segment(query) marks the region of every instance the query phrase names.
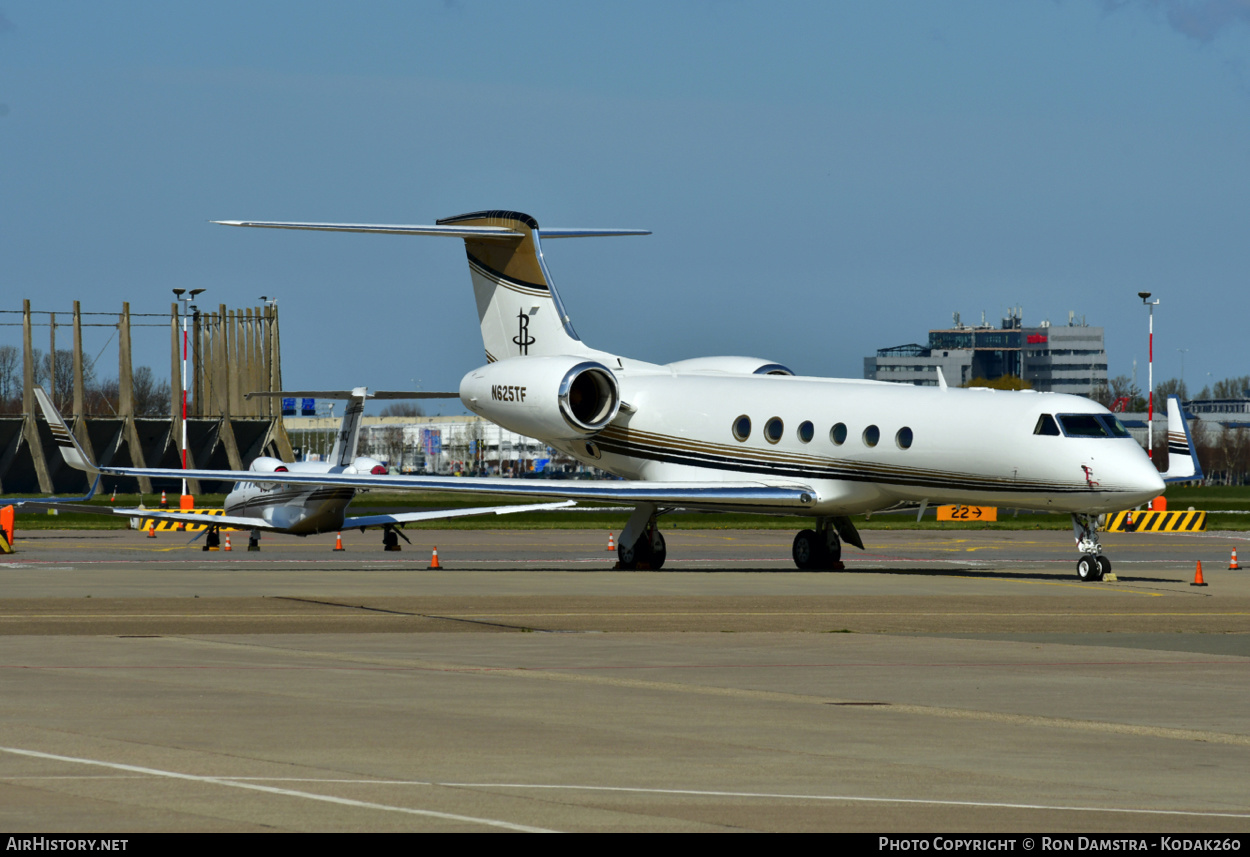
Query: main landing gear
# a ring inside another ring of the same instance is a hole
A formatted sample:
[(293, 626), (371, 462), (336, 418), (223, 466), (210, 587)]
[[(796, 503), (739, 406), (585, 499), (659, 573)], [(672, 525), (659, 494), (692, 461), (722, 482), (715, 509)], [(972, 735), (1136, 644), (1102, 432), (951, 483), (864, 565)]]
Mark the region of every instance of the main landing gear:
[(412, 544), (408, 537), (398, 530), (393, 526), (388, 525), (383, 527), (383, 537), (384, 551), (398, 551), (402, 550), (397, 540), (402, 537), (407, 544)]
[(665, 539), (657, 527), (656, 518), (662, 511), (650, 504), (644, 504), (637, 507), (627, 523), (617, 544), (618, 568), (622, 570), (647, 570), (658, 571), (663, 567), (667, 554)]
[(816, 529), (801, 530), (795, 537), (792, 548), (792, 556), (797, 567), (803, 570), (842, 570), (844, 566), (841, 560), (843, 542), (864, 551), (864, 546), (861, 538), (848, 516), (816, 518)]
[(220, 536), (218, 527), (210, 525), (207, 529), (205, 536), (205, 541), (202, 547), (202, 551), (220, 550)]
[(797, 568), (804, 570), (816, 570), (820, 569), (839, 570), (844, 567), (841, 561), (842, 545), (838, 532), (831, 519), (821, 518), (817, 520), (817, 530), (805, 529), (796, 534), (792, 547), (792, 556)]
[(1077, 576), (1083, 581), (1099, 581), (1111, 572), (1111, 563), (1102, 553), (1102, 547), (1098, 540), (1099, 516), (1093, 515), (1072, 513), (1073, 528), (1078, 549), (1083, 555), (1077, 562)]

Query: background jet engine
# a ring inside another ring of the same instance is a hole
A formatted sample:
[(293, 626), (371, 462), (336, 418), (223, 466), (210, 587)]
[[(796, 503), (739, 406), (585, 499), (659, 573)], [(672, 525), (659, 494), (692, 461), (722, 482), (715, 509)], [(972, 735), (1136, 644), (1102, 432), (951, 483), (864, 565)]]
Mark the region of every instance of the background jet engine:
[(593, 435), (608, 425), (617, 415), (621, 402), (618, 380), (604, 364), (575, 357), (520, 357), (501, 360), (470, 372), (461, 380), (460, 397), (465, 406), (474, 412), (510, 430), (535, 438), (553, 440), (570, 440)]
[(288, 464), (276, 458), (265, 456), (260, 456), (253, 460), (248, 469), (255, 472), (271, 473), (278, 472), (289, 472)]
[(780, 375), (793, 376), (795, 373), (785, 366), (775, 362), (758, 358), (737, 356), (714, 356), (688, 359), (670, 363), (666, 366), (679, 372), (713, 372), (740, 375)]

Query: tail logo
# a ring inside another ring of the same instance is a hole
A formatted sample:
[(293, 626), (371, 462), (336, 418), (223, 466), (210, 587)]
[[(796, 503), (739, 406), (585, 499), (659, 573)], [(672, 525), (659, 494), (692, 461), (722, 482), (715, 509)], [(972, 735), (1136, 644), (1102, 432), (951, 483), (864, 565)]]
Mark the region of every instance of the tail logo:
[(529, 317), (523, 309), (518, 313), (519, 325), (519, 331), (517, 336), (511, 340), (519, 347), (520, 353), (523, 357), (528, 354), (528, 347), (536, 342), (535, 338), (529, 335), (528, 329)]

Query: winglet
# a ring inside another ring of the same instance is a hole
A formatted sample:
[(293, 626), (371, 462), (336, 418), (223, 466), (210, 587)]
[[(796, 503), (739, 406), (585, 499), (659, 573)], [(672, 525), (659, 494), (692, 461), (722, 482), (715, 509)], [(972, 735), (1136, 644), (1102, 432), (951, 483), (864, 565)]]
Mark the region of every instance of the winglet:
[(1169, 468), (1163, 475), (1165, 483), (1199, 481), (1205, 478), (1198, 459), (1190, 430), (1184, 416), (1183, 410), (1178, 396), (1172, 395), (1167, 398), (1167, 439)]
[(50, 430), (66, 464), (75, 469), (95, 474), (100, 472), (98, 467), (90, 459), (75, 439), (62, 417), (46, 393), (40, 386), (36, 385), (33, 391), (41, 409), (49, 425)]

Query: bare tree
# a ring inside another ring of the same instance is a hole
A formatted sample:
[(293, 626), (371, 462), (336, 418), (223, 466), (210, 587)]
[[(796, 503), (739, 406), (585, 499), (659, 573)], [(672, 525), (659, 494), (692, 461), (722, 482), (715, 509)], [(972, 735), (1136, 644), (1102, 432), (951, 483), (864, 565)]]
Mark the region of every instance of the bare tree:
[(21, 376), (21, 359), (19, 350), (13, 345), (2, 345), (0, 349), (0, 412), (13, 412), (14, 405), (20, 410)]
[(1183, 402), (1189, 399), (1187, 388), (1183, 380), (1173, 378), (1156, 385), (1156, 395), (1158, 399), (1165, 400), (1169, 395), (1178, 395)]
[(169, 413), (171, 389), (168, 380), (154, 381), (153, 373), (150, 367), (142, 366), (134, 370), (132, 385), (135, 414), (142, 416), (157, 416)]
[(1226, 379), (1215, 384), (1213, 399), (1233, 399), (1246, 398), (1250, 387), (1250, 376), (1240, 376)]
[(417, 417), (424, 416), (424, 412), (422, 408), (413, 402), (396, 402), (386, 406), (382, 411), (380, 415), (391, 417)]

